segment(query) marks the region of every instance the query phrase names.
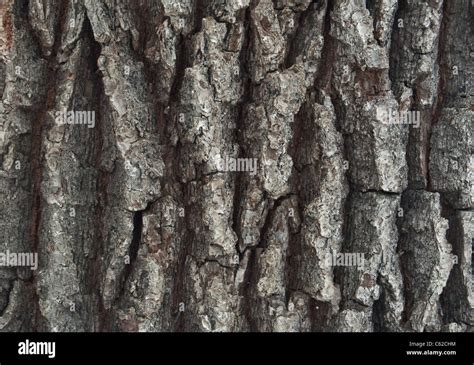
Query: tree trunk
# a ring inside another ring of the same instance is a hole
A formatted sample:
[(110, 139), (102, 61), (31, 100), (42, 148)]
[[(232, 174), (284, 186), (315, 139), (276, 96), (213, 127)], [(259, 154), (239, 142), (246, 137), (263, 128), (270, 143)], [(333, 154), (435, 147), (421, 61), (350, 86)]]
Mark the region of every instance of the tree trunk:
[(0, 269), (0, 330), (13, 331), (473, 331), (474, 322), (474, 295), (472, 281), (472, 246), (474, 225), (473, 146), (474, 1), (465, 0), (66, 0), (0, 0), (0, 197), (1, 253), (38, 253), (38, 269), (5, 264)]

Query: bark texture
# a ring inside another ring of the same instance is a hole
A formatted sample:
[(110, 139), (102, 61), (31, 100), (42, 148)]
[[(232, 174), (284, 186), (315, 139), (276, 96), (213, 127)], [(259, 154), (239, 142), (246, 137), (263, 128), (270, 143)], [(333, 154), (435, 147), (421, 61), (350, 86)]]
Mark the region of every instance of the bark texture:
[[(0, 251), (39, 253), (38, 271), (22, 267), (0, 267), (0, 331), (473, 331), (474, 299), (472, 260), (474, 189), (473, 131), (474, 121), (474, 1), (464, 0), (0, 0)], [(62, 123), (56, 118), (59, 111), (94, 111), (95, 126)], [(420, 112), (419, 125), (386, 123), (379, 111)], [(364, 267), (335, 265), (326, 259), (335, 253), (362, 253)], [(222, 161), (255, 161), (255, 170), (235, 171)]]

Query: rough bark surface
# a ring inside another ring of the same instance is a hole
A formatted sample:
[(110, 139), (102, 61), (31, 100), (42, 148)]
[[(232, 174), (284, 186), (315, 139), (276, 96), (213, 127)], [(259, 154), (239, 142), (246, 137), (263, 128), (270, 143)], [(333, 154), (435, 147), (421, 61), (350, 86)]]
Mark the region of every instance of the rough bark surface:
[[(39, 269), (0, 266), (0, 331), (474, 331), (474, 290), (472, 264), (474, 189), (473, 129), (474, 125), (474, 1), (467, 0), (0, 0), (0, 251), (39, 253)], [(94, 111), (94, 125), (63, 123), (56, 117), (60, 111)], [(387, 123), (380, 111), (419, 112), (419, 124)], [(327, 259), (338, 253), (362, 253), (363, 266), (340, 266)], [(234, 169), (227, 162), (246, 162)]]

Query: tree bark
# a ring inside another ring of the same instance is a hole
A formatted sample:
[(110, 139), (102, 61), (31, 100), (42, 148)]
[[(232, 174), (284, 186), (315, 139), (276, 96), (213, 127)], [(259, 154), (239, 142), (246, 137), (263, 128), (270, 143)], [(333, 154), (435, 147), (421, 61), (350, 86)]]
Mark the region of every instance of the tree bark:
[[(472, 261), (474, 186), (473, 138), (474, 2), (465, 0), (80, 0), (0, 0), (0, 251), (39, 253), (39, 269), (0, 266), (0, 331), (473, 331), (474, 305)], [(332, 257), (363, 257), (355, 266)], [(397, 120), (390, 117), (418, 113), (419, 119)], [(57, 117), (75, 111), (73, 119)]]

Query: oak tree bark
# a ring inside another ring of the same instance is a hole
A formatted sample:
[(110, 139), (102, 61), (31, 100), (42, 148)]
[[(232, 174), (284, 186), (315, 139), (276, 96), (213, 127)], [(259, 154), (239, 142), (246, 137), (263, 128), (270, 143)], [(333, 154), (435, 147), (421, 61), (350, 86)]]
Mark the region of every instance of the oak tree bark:
[[(0, 251), (39, 253), (38, 271), (22, 267), (0, 267), (0, 329), (4, 331), (472, 331), (474, 323), (474, 296), (472, 280), (472, 245), (474, 225), (473, 144), (474, 2), (462, 0), (0, 0)], [(57, 112), (94, 111), (94, 125), (60, 123)], [(335, 253), (363, 253), (364, 266), (338, 266), (326, 259)], [(399, 114), (419, 112), (419, 123), (387, 123), (380, 118), (380, 110)], [(233, 168), (221, 161), (255, 163), (255, 170)]]

